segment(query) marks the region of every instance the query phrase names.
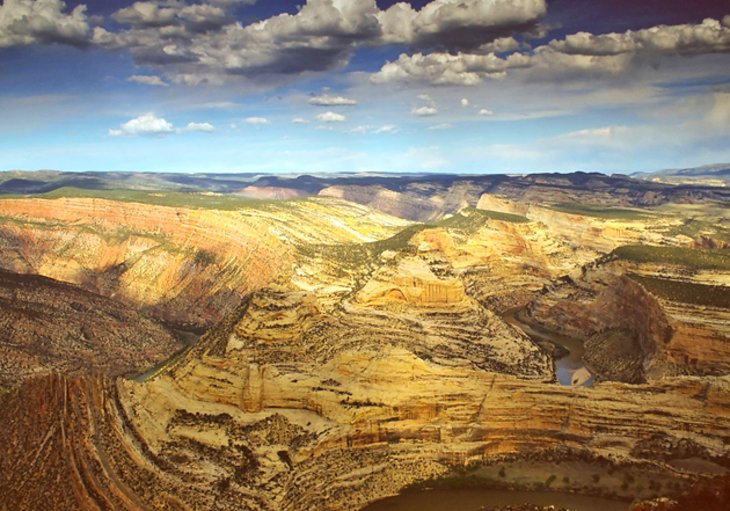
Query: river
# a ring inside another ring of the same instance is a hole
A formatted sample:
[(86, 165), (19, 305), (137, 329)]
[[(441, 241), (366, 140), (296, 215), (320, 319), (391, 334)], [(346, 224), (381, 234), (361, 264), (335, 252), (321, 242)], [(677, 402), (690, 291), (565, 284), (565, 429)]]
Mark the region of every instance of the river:
[(583, 362), (584, 346), (581, 340), (536, 328), (520, 320), (519, 315), (521, 308), (507, 310), (502, 316), (502, 320), (519, 329), (536, 342), (547, 342), (561, 346), (567, 351), (567, 355), (554, 359), (556, 375), (560, 384), (568, 386), (573, 385), (592, 386), (594, 378)]
[(185, 345), (180, 351), (169, 358), (158, 363), (141, 373), (128, 376), (138, 382), (143, 382), (155, 375), (163, 368), (171, 362), (183, 356), (188, 350), (192, 348), (201, 336), (201, 332), (199, 331), (188, 330), (167, 326), (168, 330), (180, 340)]
[(577, 511), (627, 511), (628, 503), (623, 501), (561, 492), (537, 491), (520, 491), (489, 489), (435, 489), (431, 490), (406, 491), (394, 497), (387, 498), (376, 502), (362, 509), (362, 511), (477, 511), (485, 506), (496, 506), (529, 504), (544, 506), (554, 505), (557, 509), (562, 507)]

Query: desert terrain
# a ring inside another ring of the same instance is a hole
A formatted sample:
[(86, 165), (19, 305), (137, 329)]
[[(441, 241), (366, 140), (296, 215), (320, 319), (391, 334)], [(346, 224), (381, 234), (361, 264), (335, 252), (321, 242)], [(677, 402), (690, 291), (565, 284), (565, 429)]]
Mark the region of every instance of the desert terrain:
[(715, 180), (690, 182), (589, 173), (467, 176), (443, 175), (351, 175), (305, 176), (25, 173), (0, 173), (0, 307), (4, 334), (0, 338), (0, 416), (3, 423), (0, 480), (4, 509), (358, 510), (410, 488), (485, 488), (514, 491), (546, 491), (604, 498), (631, 509), (692, 509), (691, 501), (716, 510), (727, 504), (730, 457), (730, 193)]

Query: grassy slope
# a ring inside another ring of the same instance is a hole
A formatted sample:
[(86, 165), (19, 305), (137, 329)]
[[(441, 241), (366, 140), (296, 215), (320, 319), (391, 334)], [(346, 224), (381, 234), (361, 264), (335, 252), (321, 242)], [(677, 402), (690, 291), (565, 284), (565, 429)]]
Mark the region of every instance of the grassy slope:
[(730, 270), (730, 251), (721, 249), (693, 249), (681, 247), (665, 247), (638, 245), (626, 245), (613, 250), (614, 255), (621, 259), (641, 263), (656, 263), (683, 266), (694, 269), (726, 270)]

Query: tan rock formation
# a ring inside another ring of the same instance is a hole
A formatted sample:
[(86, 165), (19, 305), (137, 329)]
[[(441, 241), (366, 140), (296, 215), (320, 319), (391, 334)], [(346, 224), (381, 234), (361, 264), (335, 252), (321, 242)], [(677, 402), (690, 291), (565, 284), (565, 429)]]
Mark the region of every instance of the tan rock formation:
[(389, 235), (393, 228), (406, 225), (404, 221), (369, 211), (364, 207), (329, 199), (305, 200), (234, 211), (169, 207), (109, 200), (68, 198), (55, 200), (37, 199), (0, 199), (0, 242), (3, 247), (0, 266), (21, 273), (35, 273), (78, 285), (138, 306), (167, 321), (202, 327), (219, 320), (226, 309), (238, 303), (243, 295), (270, 282), (283, 272), (288, 274), (299, 244), (373, 241)]

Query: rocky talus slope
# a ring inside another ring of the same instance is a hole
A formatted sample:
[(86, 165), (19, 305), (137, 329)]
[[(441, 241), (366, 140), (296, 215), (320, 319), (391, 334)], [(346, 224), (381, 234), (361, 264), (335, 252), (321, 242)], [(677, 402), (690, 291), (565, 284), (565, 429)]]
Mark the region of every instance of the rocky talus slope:
[(0, 271), (0, 392), (15, 388), (34, 376), (55, 372), (67, 374), (101, 374), (116, 375), (143, 370), (168, 359), (183, 348), (183, 344), (161, 324), (140, 314), (126, 305), (81, 289), (38, 276), (19, 275)]

